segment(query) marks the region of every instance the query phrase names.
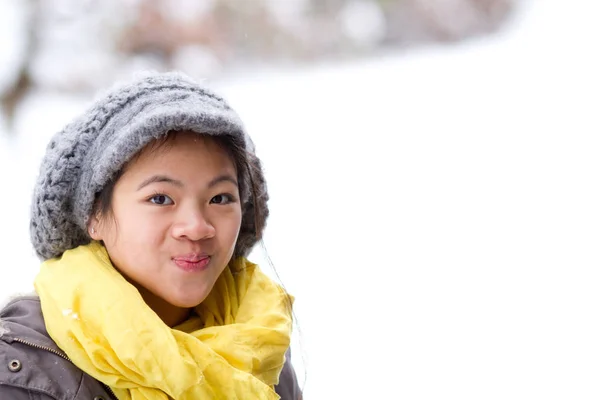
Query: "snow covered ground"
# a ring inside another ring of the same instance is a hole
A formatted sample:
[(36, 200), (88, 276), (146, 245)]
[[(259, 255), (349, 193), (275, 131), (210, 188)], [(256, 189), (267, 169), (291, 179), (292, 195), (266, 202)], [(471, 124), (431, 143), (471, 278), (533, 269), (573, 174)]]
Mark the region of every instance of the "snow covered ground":
[[(436, 47), (345, 65), (328, 64), (300, 71), (272, 71), (215, 83), (245, 119), (265, 166), (272, 196), (270, 218), (265, 240), (267, 251), (284, 284), (295, 296), (303, 347), (295, 348), (295, 365), (307, 367), (306, 399), (448, 399), (598, 398), (600, 394), (599, 249), (600, 237), (600, 123), (597, 110), (600, 90), (597, 17), (600, 5), (589, 1), (527, 1), (507, 30), (495, 36), (450, 47)], [(0, 136), (0, 169), (6, 188), (0, 199), (0, 253), (3, 257), (0, 295), (26, 289), (38, 268), (28, 243), (28, 202), (39, 159), (49, 137), (89, 101), (36, 92), (18, 110), (13, 139)], [(265, 265), (265, 254), (258, 250), (252, 257)]]

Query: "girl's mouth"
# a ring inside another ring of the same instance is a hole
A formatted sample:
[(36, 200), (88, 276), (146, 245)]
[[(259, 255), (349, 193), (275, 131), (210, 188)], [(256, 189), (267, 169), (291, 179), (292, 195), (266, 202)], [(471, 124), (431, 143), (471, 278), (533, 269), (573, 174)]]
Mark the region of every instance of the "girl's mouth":
[(202, 271), (208, 268), (211, 258), (211, 257), (207, 255), (203, 255), (199, 256), (193, 255), (195, 256), (185, 256), (175, 257), (172, 259), (176, 266), (183, 270), (187, 272), (195, 272)]

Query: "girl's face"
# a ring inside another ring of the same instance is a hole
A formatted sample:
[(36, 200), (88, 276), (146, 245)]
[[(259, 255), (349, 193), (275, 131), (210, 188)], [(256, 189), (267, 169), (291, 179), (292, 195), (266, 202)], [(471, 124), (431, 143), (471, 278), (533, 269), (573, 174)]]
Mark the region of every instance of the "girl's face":
[(88, 227), (95, 228), (92, 239), (103, 240), (114, 266), (139, 288), (147, 303), (164, 304), (186, 309), (197, 306), (205, 299), (232, 256), (241, 223), (242, 215), (238, 188), (236, 168), (225, 150), (209, 138), (190, 133), (179, 133), (162, 146), (153, 150), (146, 148), (128, 165), (115, 185), (112, 200), (112, 215), (92, 218)]

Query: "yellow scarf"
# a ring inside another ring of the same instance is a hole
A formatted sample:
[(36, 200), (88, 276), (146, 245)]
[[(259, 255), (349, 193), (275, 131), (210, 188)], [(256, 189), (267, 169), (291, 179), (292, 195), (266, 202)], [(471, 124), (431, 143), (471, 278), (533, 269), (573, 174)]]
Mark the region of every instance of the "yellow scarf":
[(232, 261), (219, 278), (206, 300), (196, 308), (197, 315), (175, 328), (168, 327), (144, 302), (140, 294), (112, 265), (104, 247), (95, 241), (88, 245), (65, 252), (61, 258), (45, 261), (35, 281), (35, 287), (40, 299), (48, 333), (77, 367), (110, 387), (119, 399), (143, 400), (174, 399), (180, 400), (205, 399), (279, 399), (272, 387), (277, 384), (290, 342), (291, 322), (288, 295), (259, 270), (258, 266), (242, 258)]

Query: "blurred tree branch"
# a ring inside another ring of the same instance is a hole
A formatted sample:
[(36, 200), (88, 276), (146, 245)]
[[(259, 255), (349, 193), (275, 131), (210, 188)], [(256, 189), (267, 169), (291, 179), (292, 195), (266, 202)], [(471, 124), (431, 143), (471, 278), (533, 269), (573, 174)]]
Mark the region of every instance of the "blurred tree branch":
[(345, 58), (369, 55), (384, 47), (402, 49), (433, 42), (453, 42), (497, 30), (511, 13), (516, 0), (258, 0), (251, 2), (240, 0), (111, 0), (96, 3), (89, 0), (25, 0), (31, 9), (27, 25), (25, 58), (7, 90), (0, 94), (0, 102), (10, 120), (19, 103), (31, 88), (66, 91), (93, 91), (133, 71), (141, 69), (179, 69), (198, 78), (209, 77), (254, 65), (283, 62), (307, 62), (322, 58)]

